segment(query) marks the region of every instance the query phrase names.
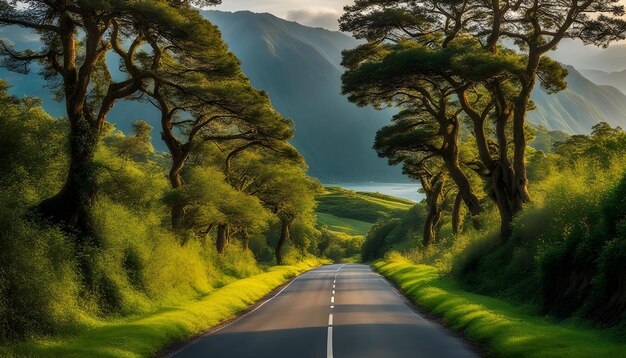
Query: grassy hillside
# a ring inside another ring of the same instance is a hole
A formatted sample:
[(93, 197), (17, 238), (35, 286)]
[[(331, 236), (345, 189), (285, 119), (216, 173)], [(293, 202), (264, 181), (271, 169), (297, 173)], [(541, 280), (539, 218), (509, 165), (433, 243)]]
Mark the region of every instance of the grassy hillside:
[(378, 193), (356, 192), (336, 187), (326, 187), (324, 193), (317, 198), (318, 202), (317, 212), (318, 226), (323, 234), (319, 250), (324, 256), (336, 262), (357, 262), (362, 260), (361, 253), (361, 247), (371, 229), (377, 221), (407, 216), (407, 212), (416, 204), (408, 200)]
[(378, 220), (401, 216), (412, 207), (416, 203), (410, 201), (378, 193), (370, 193), (356, 192), (336, 187), (326, 187), (325, 193), (318, 197), (318, 206), (317, 211), (322, 213), (331, 214), (338, 217), (352, 219), (370, 223), (374, 223)]
[(327, 226), (329, 230), (339, 232), (343, 232), (352, 235), (366, 235), (369, 230), (374, 224), (363, 221), (346, 218), (339, 217), (331, 214), (319, 212), (317, 213), (318, 225), (321, 226)]

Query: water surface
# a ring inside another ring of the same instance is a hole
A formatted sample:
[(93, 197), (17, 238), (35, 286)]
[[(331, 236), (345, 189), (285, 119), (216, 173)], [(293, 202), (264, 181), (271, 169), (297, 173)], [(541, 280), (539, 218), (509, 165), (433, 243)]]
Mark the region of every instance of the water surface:
[(420, 185), (416, 183), (325, 183), (324, 186), (336, 186), (355, 191), (366, 192), (376, 192), (410, 200), (414, 202), (418, 202), (425, 198), (423, 194), (418, 192)]

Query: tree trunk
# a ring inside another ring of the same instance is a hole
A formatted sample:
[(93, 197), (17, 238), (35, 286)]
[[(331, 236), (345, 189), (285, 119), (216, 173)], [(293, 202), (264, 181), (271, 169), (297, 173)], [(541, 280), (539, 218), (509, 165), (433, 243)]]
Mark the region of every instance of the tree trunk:
[(426, 247), (433, 244), (436, 239), (436, 233), (441, 215), (441, 208), (440, 203), (443, 190), (443, 183), (441, 180), (437, 180), (434, 185), (430, 194), (427, 198), (428, 210), (428, 214), (425, 222), (423, 236), (423, 245)]
[[(173, 114), (167, 101), (166, 96), (162, 93), (160, 84), (158, 82), (155, 86), (153, 95), (158, 101), (161, 113), (161, 138), (166, 145), (172, 158), (170, 169), (168, 176), (172, 189), (177, 189), (183, 186), (184, 182), (181, 173), (189, 154), (189, 147), (181, 142), (176, 136), (173, 130), (172, 119)], [(184, 203), (174, 203), (171, 208), (171, 224), (173, 229), (176, 230), (183, 228), (184, 224)]]
[(226, 245), (227, 247), (229, 233), (229, 229), (227, 224), (219, 224), (218, 227), (217, 233), (216, 246), (218, 253), (218, 254), (222, 255), (225, 251)]
[[(90, 111), (85, 111), (84, 104), (89, 88), (91, 76), (98, 58), (97, 51), (98, 44), (101, 36), (94, 30), (93, 26), (88, 26), (83, 63), (78, 71), (76, 65), (77, 51), (76, 47), (75, 34), (76, 27), (72, 18), (65, 11), (60, 17), (60, 25), (62, 29), (60, 40), (63, 50), (63, 83), (66, 111), (70, 125), (69, 150), (70, 163), (65, 183), (58, 194), (41, 202), (36, 209), (39, 214), (57, 223), (62, 223), (78, 231), (77, 240), (84, 240), (88, 237), (95, 237), (95, 231), (91, 214), (91, 208), (95, 199), (97, 190), (96, 186), (97, 182), (94, 158), (99, 138), (99, 127), (96, 120), (88, 117)], [(90, 21), (88, 25), (94, 25)]]
[(250, 240), (248, 233), (246, 230), (242, 230), (242, 237), (243, 249), (244, 251), (248, 251), (249, 250), (249, 246)]
[(468, 178), (463, 172), (460, 167), (459, 159), (458, 136), (458, 124), (453, 124), (443, 135), (445, 143), (442, 156), (450, 175), (450, 176), (457, 186), (461, 196), (472, 216), (478, 216), (482, 211), (482, 207), (478, 199), (474, 193)]
[(289, 226), (290, 224), (288, 220), (282, 219), (281, 220), (281, 233), (275, 249), (275, 254), (277, 265), (282, 265), (282, 247), (289, 237)]
[[(175, 155), (172, 152), (172, 165), (169, 172), (168, 178), (169, 178), (172, 189), (177, 189), (183, 186), (184, 182), (181, 173), (185, 162), (187, 157), (186, 155)], [(171, 211), (171, 216), (172, 228), (176, 230), (180, 229), (184, 227), (184, 203), (176, 202), (172, 204)]]
[(37, 208), (39, 214), (57, 223), (62, 223), (79, 231), (77, 238), (82, 239), (86, 236), (94, 236), (95, 231), (91, 214), (91, 208), (95, 199), (97, 190), (96, 172), (94, 158), (98, 142), (99, 130), (88, 123), (82, 115), (75, 115), (69, 119), (71, 124), (69, 154), (70, 160), (68, 174), (64, 185), (58, 194), (41, 202)]
[(528, 190), (525, 154), (526, 148), (525, 128), (526, 108), (530, 100), (530, 96), (535, 83), (534, 76), (533, 74), (533, 78), (527, 86), (531, 87), (525, 90), (523, 94), (517, 99), (516, 108), (513, 121), (514, 129), (514, 164), (515, 178), (514, 182), (516, 195), (520, 196), (521, 202), (525, 203), (530, 201), (530, 195)]
[(462, 220), (461, 215), (461, 210), (463, 202), (463, 200), (460, 194), (457, 194), (453, 207), (452, 218), (452, 225), (453, 233), (454, 235), (458, 235), (460, 233), (461, 229), (461, 224)]

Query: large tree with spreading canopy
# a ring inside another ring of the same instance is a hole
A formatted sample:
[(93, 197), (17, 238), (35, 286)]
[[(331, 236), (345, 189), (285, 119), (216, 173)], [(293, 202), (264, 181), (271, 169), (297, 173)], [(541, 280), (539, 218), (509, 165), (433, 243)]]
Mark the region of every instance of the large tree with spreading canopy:
[[(395, 0), (357, 0), (354, 5), (348, 6), (340, 21), (342, 30), (350, 32), (368, 43), (345, 53), (344, 58), (348, 71), (344, 78), (351, 79), (351, 74), (373, 64), (379, 64), (395, 55), (408, 73), (397, 73), (401, 89), (411, 82), (415, 73), (423, 73), (422, 63), (410, 58), (414, 51), (406, 51), (407, 45), (437, 51), (449, 51), (450, 47), (461, 46), (466, 48), (447, 64), (438, 63), (447, 73), (442, 77), (455, 91), (455, 96), (447, 99), (458, 101), (465, 117), (470, 118), (482, 174), (488, 187), (487, 191), (498, 207), (502, 219), (501, 234), (505, 237), (510, 236), (512, 219), (530, 199), (525, 158), (527, 141), (526, 116), (533, 106), (530, 96), (538, 80), (549, 91), (555, 92), (565, 88), (566, 70), (545, 55), (566, 38), (577, 39), (589, 44), (604, 45), (624, 37), (626, 22), (620, 18), (625, 12), (618, 0), (549, 0), (498, 0), (492, 1), (470, 0), (429, 0), (417, 1)], [(427, 79), (441, 82), (442, 71), (424, 74)], [(344, 92), (354, 94), (353, 87), (344, 87)]]

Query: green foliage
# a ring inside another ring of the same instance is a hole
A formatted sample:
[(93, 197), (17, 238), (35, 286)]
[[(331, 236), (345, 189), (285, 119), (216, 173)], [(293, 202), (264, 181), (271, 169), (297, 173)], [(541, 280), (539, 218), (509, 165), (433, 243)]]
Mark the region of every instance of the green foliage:
[(189, 299), (174, 301), (153, 313), (130, 317), (102, 323), (73, 337), (58, 337), (54, 339), (37, 340), (16, 344), (4, 350), (0, 346), (0, 354), (11, 356), (63, 357), (139, 357), (152, 356), (168, 345), (191, 338), (235, 316), (288, 280), (301, 273), (323, 263), (316, 259), (309, 259), (296, 265), (275, 267), (266, 272), (242, 280), (238, 280), (196, 299)]
[[(122, 322), (130, 316), (151, 314), (164, 307), (205, 297), (217, 288), (264, 271), (247, 244), (251, 236), (260, 255), (268, 249), (266, 232), (278, 219), (291, 225), (295, 254), (289, 253), (287, 262), (301, 262), (316, 239), (314, 208), (317, 183), (306, 176), (306, 165), (297, 151), (286, 141), (293, 136), (292, 122), (275, 111), (266, 93), (253, 88), (241, 72), (237, 58), (229, 52), (217, 28), (204, 19), (194, 5), (219, 4), (219, 0), (158, 1), (77, 1), (71, 6), (60, 7), (41, 1), (0, 2), (0, 27), (15, 25), (38, 32), (42, 47), (16, 52), (2, 39), (1, 62), (7, 69), (27, 74), (31, 62), (37, 61), (42, 74), (67, 108), (67, 119), (53, 120), (39, 107), (40, 101), (29, 98), (19, 99), (7, 95), (5, 82), (0, 83), (0, 159), (7, 164), (0, 173), (0, 199), (3, 225), (0, 238), (0, 343), (51, 336), (66, 336), (105, 326), (97, 343), (111, 334), (111, 322)], [(260, 279), (261, 284), (244, 293), (228, 288), (229, 302), (212, 302), (229, 306), (213, 314), (204, 307), (202, 319), (192, 318), (188, 328), (169, 320), (154, 340), (154, 325), (148, 325), (142, 334), (149, 336), (151, 352), (174, 338), (183, 338), (231, 315), (303, 268), (297, 267)], [(155, 152), (150, 139), (151, 128), (144, 120), (133, 123), (133, 134), (126, 136), (105, 121), (109, 112), (120, 99), (138, 100), (135, 92), (144, 91), (163, 112), (161, 133), (170, 150), (171, 157)], [(270, 178), (252, 192), (238, 186), (230, 175), (238, 155), (254, 146), (276, 155), (256, 155), (265, 161), (271, 156), (276, 162), (260, 167), (257, 175)], [(168, 204), (184, 208), (184, 230), (170, 230)], [(229, 150), (208, 161), (198, 149), (202, 143)], [(227, 251), (214, 249), (215, 224), (231, 243)], [(119, 58), (120, 82), (110, 72), (107, 53)], [(147, 348), (139, 336), (137, 350)], [(126, 337), (130, 324), (118, 330)], [(91, 346), (77, 346), (72, 354)], [(95, 354), (106, 354), (96, 346)], [(170, 161), (173, 170), (162, 165)], [(194, 162), (183, 171), (184, 163)]]
[(60, 333), (75, 330), (89, 322), (81, 313), (81, 303), (79, 299), (80, 281), (76, 272), (72, 241), (58, 228), (45, 225), (38, 225), (25, 221), (20, 217), (23, 212), (12, 207), (13, 203), (10, 197), (1, 196), (0, 234), (0, 342), (40, 334)]
[(598, 124), (591, 136), (574, 136), (555, 145), (557, 155), (540, 156), (532, 160), (529, 168), (535, 180), (531, 187), (535, 200), (515, 221), (512, 239), (504, 244), (497, 238), (482, 234), (483, 238), (470, 243), (464, 253), (459, 256), (455, 269), (459, 279), (469, 288), (480, 292), (507, 297), (515, 301), (532, 302), (535, 310), (562, 318), (574, 315), (611, 324), (619, 323), (623, 318), (625, 295), (619, 290), (623, 269), (620, 258), (623, 253), (621, 222), (623, 215), (624, 180), (626, 151), (622, 142), (626, 137), (620, 129), (611, 128), (605, 124)]
[[(30, 207), (62, 186), (67, 161), (63, 120), (53, 120), (29, 99), (20, 100), (4, 95), (0, 100), (1, 131), (0, 158), (7, 164), (0, 173), (3, 179), (0, 192), (0, 344), (44, 337), (72, 336), (99, 328), (103, 338), (115, 331), (125, 335), (132, 324), (114, 326), (122, 321), (131, 322), (130, 316), (149, 315), (161, 309), (207, 296), (219, 287), (263, 272), (261, 265), (272, 263), (272, 255), (262, 264), (256, 260), (269, 248), (265, 230), (272, 223), (271, 216), (257, 198), (236, 190), (228, 184), (220, 169), (199, 166), (186, 173), (188, 184), (180, 193), (170, 193), (163, 157), (153, 152), (149, 144), (149, 127), (141, 122), (136, 123), (134, 135), (127, 137), (108, 126), (96, 151), (94, 165), (99, 188), (98, 197), (92, 209), (97, 240), (79, 248), (74, 237), (58, 227), (35, 219), (30, 215)], [(163, 197), (188, 199), (195, 225), (206, 225), (214, 220), (249, 229), (256, 256), (233, 238), (228, 250), (221, 256), (216, 251), (211, 233), (199, 235), (196, 231), (174, 232), (168, 228), (168, 209)], [(108, 341), (88, 336), (83, 346), (68, 346), (62, 352), (84, 349), (99, 351)], [(153, 350), (173, 338), (165, 332), (166, 340), (147, 338)], [(302, 252), (288, 255), (288, 261), (297, 262), (309, 256)], [(295, 228), (294, 245), (301, 245), (300, 228)], [(233, 310), (211, 320), (212, 324), (233, 314)], [(309, 243), (303, 243), (305, 252)], [(174, 318), (170, 323), (177, 326)]]
[(262, 230), (267, 221), (269, 214), (258, 199), (243, 192), (237, 190), (227, 183), (223, 173), (216, 167), (196, 167), (189, 170), (188, 179), (185, 185), (167, 194), (167, 204), (179, 203), (185, 206), (185, 226), (191, 229), (198, 230), (205, 229), (214, 224), (228, 224), (238, 228), (246, 228), (252, 231)]
[(368, 262), (382, 257), (388, 252), (392, 250), (407, 249), (412, 248), (417, 246), (426, 215), (424, 204), (417, 204), (407, 211), (404, 216), (400, 218), (396, 217), (389, 220), (381, 220), (375, 223), (368, 233), (362, 246), (361, 251), (361, 257), (363, 261)]
[(326, 227), (322, 227), (321, 232), (321, 237), (319, 246), (320, 254), (336, 263), (343, 262), (360, 262), (360, 257), (361, 247), (364, 241), (364, 236), (353, 236), (345, 233), (328, 230)]
[[(33, 204), (56, 191), (62, 183), (67, 166), (64, 154), (66, 141), (65, 133), (67, 124), (64, 120), (56, 121), (43, 111), (40, 100), (27, 97), (20, 99), (7, 94), (8, 86), (4, 81), (0, 81), (0, 155), (3, 165), (0, 171), (0, 190), (14, 190), (14, 195), (18, 195), (29, 204)], [(35, 184), (39, 185), (40, 191), (32, 189)]]
[[(502, 240), (497, 233), (498, 222), (496, 209), (492, 207), (475, 220), (475, 228), (469, 228), (460, 235), (452, 235), (449, 223), (445, 223), (440, 230), (439, 240), (429, 249), (416, 244), (421, 233), (397, 230), (404, 222), (399, 218), (376, 224), (369, 233), (363, 247), (363, 260), (379, 259), (392, 249), (399, 250), (403, 257), (413, 262), (435, 266), (440, 272), (452, 272), (465, 288), (527, 305), (530, 311), (562, 318), (574, 316), (613, 325), (623, 322), (626, 297), (622, 290), (624, 273), (624, 200), (626, 189), (626, 134), (620, 129), (602, 123), (595, 126), (591, 136), (566, 136), (554, 146), (557, 153), (551, 154), (531, 150), (528, 164), (531, 192), (534, 199), (514, 221), (513, 232), (510, 240)], [(399, 233), (400, 244), (390, 245), (395, 233)], [(546, 136), (561, 136), (544, 131)]]

